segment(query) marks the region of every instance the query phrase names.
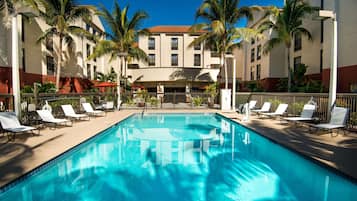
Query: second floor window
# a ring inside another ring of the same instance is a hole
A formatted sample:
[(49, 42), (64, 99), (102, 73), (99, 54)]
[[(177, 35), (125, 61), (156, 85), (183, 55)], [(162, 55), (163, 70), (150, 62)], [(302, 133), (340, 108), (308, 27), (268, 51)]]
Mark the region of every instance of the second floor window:
[(87, 78), (89, 78), (90, 80), (91, 76), (91, 65), (89, 64), (87, 64)]
[(88, 31), (89, 33), (90, 29), (90, 25), (86, 23), (86, 31)]
[(294, 50), (296, 51), (301, 50), (302, 46), (302, 41), (301, 34), (295, 34), (294, 41)]
[(55, 73), (55, 65), (54, 58), (51, 56), (46, 56), (47, 71), (47, 75), (54, 75)]
[(95, 81), (97, 78), (97, 66), (94, 65), (93, 67), (94, 79)]
[(178, 54), (172, 54), (171, 57), (171, 66), (178, 66)]
[[(93, 59), (95, 63), (97, 61), (96, 57)], [(93, 47), (92, 51), (94, 54), (95, 47)]]
[(251, 62), (254, 62), (255, 60), (255, 49), (253, 49), (255, 48), (251, 49)]
[(254, 80), (254, 66), (252, 66), (251, 69), (250, 76), (250, 80)]
[(201, 55), (199, 54), (194, 54), (194, 66), (201, 66)]
[(261, 66), (259, 63), (256, 67), (256, 79), (259, 80), (261, 79)]
[(148, 49), (151, 50), (155, 50), (155, 38), (150, 37), (148, 41)]
[(86, 50), (87, 58), (90, 56), (91, 52), (90, 53), (91, 49), (90, 51), (90, 45), (88, 44), (86, 44)]
[(300, 64), (301, 64), (301, 56), (297, 57), (295, 57), (294, 60), (294, 70), (293, 68), (294, 72), (295, 72)]
[(178, 50), (178, 38), (171, 38), (171, 50)]
[(47, 37), (45, 41), (46, 43), (46, 49), (49, 51), (53, 51), (53, 38), (52, 37), (48, 37), (48, 39)]
[(195, 44), (194, 46), (194, 50), (201, 50), (201, 44)]
[(149, 54), (148, 56), (148, 60), (149, 66), (155, 66), (155, 54)]
[(261, 58), (261, 45), (258, 45), (257, 48), (257, 60), (260, 60)]

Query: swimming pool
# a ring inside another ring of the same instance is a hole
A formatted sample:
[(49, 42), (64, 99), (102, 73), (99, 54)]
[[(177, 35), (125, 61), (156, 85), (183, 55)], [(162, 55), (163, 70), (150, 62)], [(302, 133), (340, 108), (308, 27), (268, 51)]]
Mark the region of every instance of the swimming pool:
[(145, 114), (144, 116), (134, 115), (98, 135), (30, 174), (23, 179), (1, 190), (0, 199), (6, 201), (27, 200), (81, 200), (92, 201), (96, 200), (155, 201), (165, 200), (170, 201), (216, 201), (239, 200), (309, 200), (313, 201), (344, 200), (357, 200), (357, 184), (350, 181), (324, 168), (228, 119), (216, 114)]

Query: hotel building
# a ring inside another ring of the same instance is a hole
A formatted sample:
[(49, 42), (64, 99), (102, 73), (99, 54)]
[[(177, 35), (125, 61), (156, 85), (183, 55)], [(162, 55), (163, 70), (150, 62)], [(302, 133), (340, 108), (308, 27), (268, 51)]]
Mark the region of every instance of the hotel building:
[[(332, 54), (332, 41), (333, 27), (331, 19), (321, 21), (310, 18), (304, 20), (303, 25), (312, 35), (313, 40), (309, 41), (305, 36), (296, 36), (294, 37), (290, 54), (290, 66), (293, 68), (301, 63), (306, 64), (308, 67), (306, 75), (315, 80), (321, 80), (325, 88), (328, 89)], [(336, 12), (338, 24), (338, 84), (337, 88), (338, 92), (355, 92), (357, 89), (357, 59), (354, 54), (353, 48), (357, 46), (357, 27), (354, 25), (357, 20), (357, 13), (353, 12), (357, 9), (357, 3), (353, 0), (336, 1), (332, 0), (309, 0), (310, 5), (318, 7), (324, 10), (332, 10)], [(249, 43), (245, 43), (242, 49), (234, 51), (237, 61), (237, 77), (243, 81), (247, 81), (258, 80), (266, 91), (275, 91), (277, 82), (281, 78), (287, 77), (287, 51), (283, 44), (276, 46), (273, 50), (266, 54), (262, 54), (262, 48), (268, 39), (272, 37), (274, 33), (270, 31), (265, 31), (266, 38), (262, 40), (253, 40)], [(258, 26), (257, 22), (262, 13), (255, 13), (255, 21), (249, 22), (247, 26), (253, 28)]]
[(190, 33), (189, 26), (157, 26), (149, 28), (151, 35), (140, 35), (138, 41), (138, 46), (145, 51), (149, 59), (148, 63), (141, 61), (134, 61), (129, 63), (127, 73), (130, 81), (137, 85), (144, 86), (150, 92), (156, 92), (159, 85), (164, 86), (165, 92), (187, 92), (191, 90), (201, 90), (209, 84), (217, 81), (217, 76), (219, 72), (219, 57), (210, 50), (204, 47), (204, 44), (190, 46), (190, 43), (202, 33)]

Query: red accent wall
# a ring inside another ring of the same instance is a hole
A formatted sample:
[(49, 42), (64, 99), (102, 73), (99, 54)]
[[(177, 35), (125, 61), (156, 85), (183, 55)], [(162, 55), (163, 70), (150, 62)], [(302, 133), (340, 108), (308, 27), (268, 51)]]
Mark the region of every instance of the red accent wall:
[[(60, 92), (63, 93), (75, 92), (80, 93), (84, 90), (92, 87), (93, 83), (89, 79), (77, 78), (75, 77), (71, 78), (65, 77), (61, 77), (60, 82), (61, 89)], [(23, 72), (21, 68), (20, 70), (20, 86), (22, 87), (25, 85), (33, 85), (34, 82), (45, 83), (50, 82), (55, 83), (56, 78), (53, 76), (43, 75)], [(0, 93), (12, 93), (12, 68), (10, 67), (1, 67), (0, 65)]]
[[(351, 84), (357, 84), (357, 65), (353, 65), (353, 66), (340, 67), (338, 68), (337, 85), (337, 92), (340, 93), (345, 93), (350, 92), (350, 88)], [(324, 69), (322, 73), (322, 81), (324, 86), (328, 89), (329, 87), (330, 73), (330, 69)]]

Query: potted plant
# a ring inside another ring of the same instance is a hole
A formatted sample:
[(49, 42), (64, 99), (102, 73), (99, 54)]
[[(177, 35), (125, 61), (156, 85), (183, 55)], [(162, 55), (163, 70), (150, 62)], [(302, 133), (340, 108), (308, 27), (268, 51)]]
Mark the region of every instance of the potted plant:
[(208, 104), (209, 106), (213, 106), (214, 104), (215, 99), (218, 94), (218, 89), (217, 91), (218, 86), (217, 82), (211, 84), (207, 86), (206, 85), (205, 93), (209, 95), (208, 100)]

